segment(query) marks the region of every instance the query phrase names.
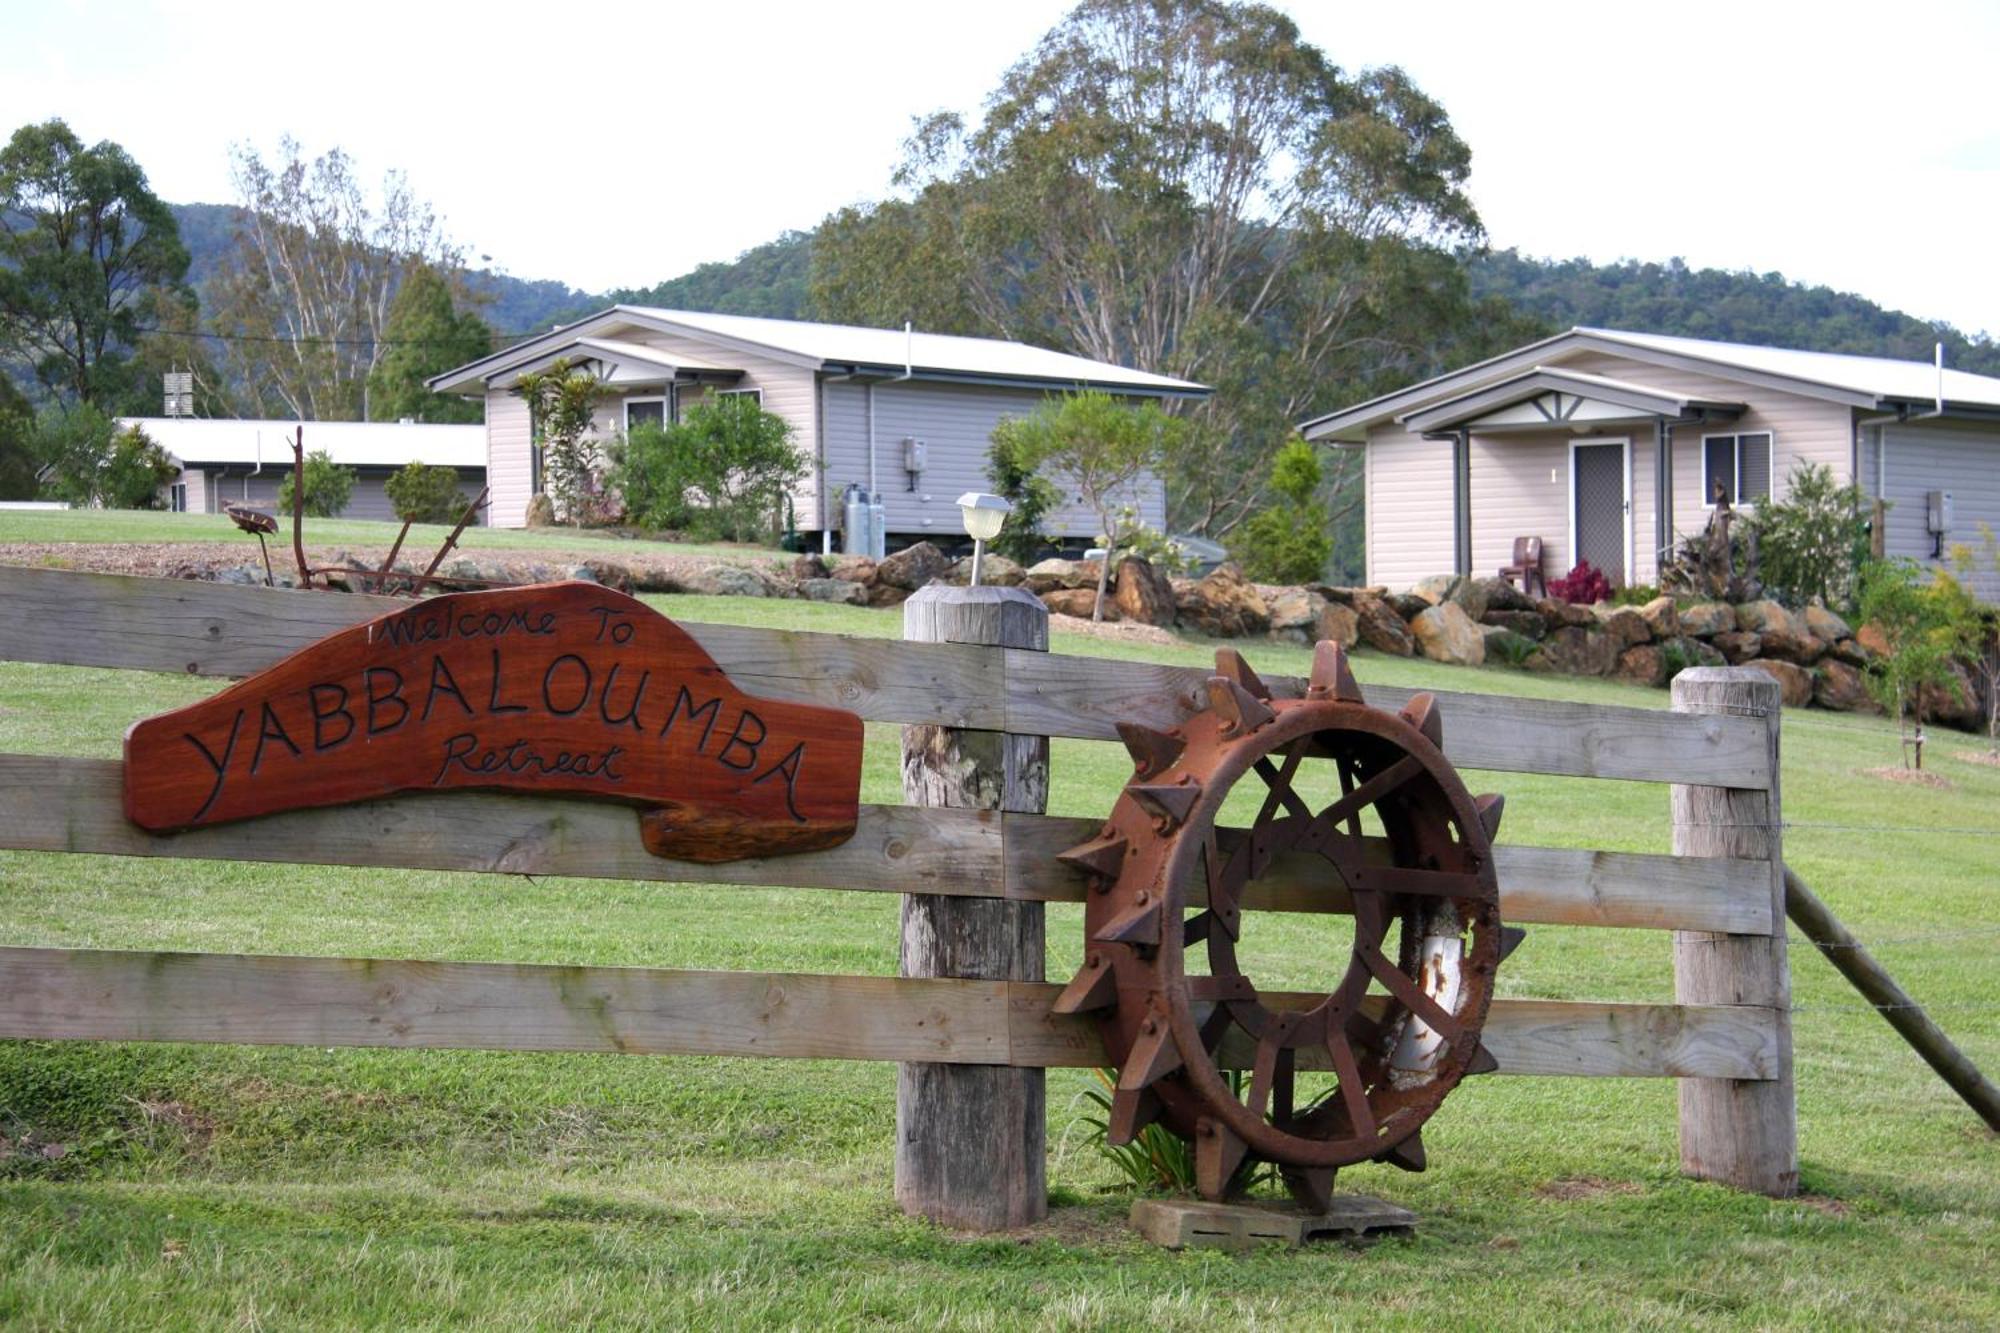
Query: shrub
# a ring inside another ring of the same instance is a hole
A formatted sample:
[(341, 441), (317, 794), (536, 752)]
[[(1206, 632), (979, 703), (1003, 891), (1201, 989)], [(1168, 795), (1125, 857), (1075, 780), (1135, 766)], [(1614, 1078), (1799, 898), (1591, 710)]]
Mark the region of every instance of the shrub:
[(609, 448), (613, 463), (607, 480), (623, 497), (628, 518), (642, 527), (679, 529), (710, 540), (771, 540), (779, 531), (789, 490), (804, 473), (805, 463), (791, 443), (791, 425), (747, 395), (721, 395), (695, 403), (681, 421), (663, 426), (645, 424)]
[(597, 377), (560, 357), (542, 371), (522, 374), (512, 392), (528, 402), (534, 439), (541, 451), (542, 491), (549, 496), (556, 514), (565, 522), (581, 526), (594, 491), (596, 448), (589, 434), (596, 402), (607, 392)]
[(1015, 432), (995, 432), (989, 448), (987, 475), (996, 493), (1010, 502), (1013, 507), (998, 537), (990, 545), (995, 552), (1026, 566), (1036, 561), (1050, 542), (1042, 527), (1046, 514), (1060, 503), (1061, 492), (1053, 482), (1036, 471), (1023, 440)]
[(1580, 561), (1565, 576), (1549, 581), (1548, 588), (1550, 596), (1570, 603), (1589, 604), (1609, 600), (1613, 591), (1606, 575), (1587, 561)]
[(455, 470), (440, 466), (429, 466), (418, 460), (401, 469), (388, 479), (383, 488), (397, 517), (412, 523), (455, 523), (470, 502), (458, 486), (458, 476)]
[[(304, 514), (315, 517), (336, 517), (343, 511), (351, 498), (356, 476), (353, 470), (336, 465), (325, 451), (309, 451), (304, 458)], [(291, 513), (296, 473), (288, 471), (280, 487), (278, 503), (281, 512)]]
[(1757, 572), (1768, 594), (1787, 604), (1800, 607), (1815, 599), (1828, 606), (1845, 609), (1854, 606), (1857, 572), (1869, 555), (1868, 515), (1865, 498), (1857, 485), (1839, 486), (1830, 467), (1802, 461), (1791, 469), (1784, 501), (1765, 501), (1746, 521), (1756, 540)]
[(91, 404), (45, 410), (35, 421), (28, 445), (46, 477), (41, 487), (48, 496), (79, 506), (142, 509), (161, 507), (160, 489), (178, 475), (178, 467), (167, 453), (137, 426), (120, 430), (115, 421)]
[(1302, 439), (1291, 440), (1276, 455), (1270, 484), (1275, 497), (1272, 503), (1252, 516), (1244, 526), (1233, 551), (1248, 578), (1262, 582), (1298, 585), (1322, 579), (1333, 548), (1333, 540), (1316, 498), (1323, 477), (1317, 449)]
[(1200, 562), (1182, 544), (1166, 534), (1143, 523), (1135, 507), (1125, 506), (1119, 510), (1117, 548), (1121, 559), (1126, 555), (1136, 556), (1164, 572), (1175, 574), (1189, 574)]

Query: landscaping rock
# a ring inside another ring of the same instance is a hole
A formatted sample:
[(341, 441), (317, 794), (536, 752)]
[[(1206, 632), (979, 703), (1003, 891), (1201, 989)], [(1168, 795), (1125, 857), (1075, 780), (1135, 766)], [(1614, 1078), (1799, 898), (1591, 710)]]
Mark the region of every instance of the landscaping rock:
[(1863, 651), (1872, 657), (1887, 656), (1890, 650), (1887, 638), (1878, 626), (1871, 624), (1865, 624), (1857, 629), (1853, 637), (1855, 641)]
[(831, 577), (859, 584), (869, 584), (875, 582), (876, 568), (875, 562), (868, 557), (856, 555), (844, 555), (837, 558), (831, 569)]
[(1849, 637), (1831, 644), (1828, 650), (1829, 656), (1841, 662), (1858, 668), (1866, 666), (1870, 659), (1869, 654), (1855, 638)]
[(1792, 662), (1758, 659), (1747, 664), (1753, 669), (1761, 670), (1780, 685), (1783, 705), (1788, 708), (1804, 707), (1812, 701), (1814, 690), (1813, 673)]
[[(990, 586), (1019, 586), (1024, 580), (1025, 574), (1021, 566), (1007, 557), (993, 552), (986, 552), (981, 565), (981, 583)], [(973, 557), (967, 556), (956, 561), (946, 575), (946, 581), (952, 585), (961, 587), (970, 585), (973, 568)]]
[(1321, 608), (1313, 633), (1315, 642), (1331, 640), (1351, 649), (1358, 643), (1360, 635), (1360, 616), (1352, 606), (1328, 600)]
[(1486, 609), (1489, 613), (1495, 611), (1523, 612), (1536, 610), (1536, 600), (1505, 579), (1492, 578), (1481, 581), (1486, 593)]
[(907, 591), (916, 591), (943, 577), (950, 570), (951, 562), (938, 547), (928, 541), (920, 541), (902, 550), (889, 555), (877, 564), (876, 581)]
[(820, 555), (808, 553), (796, 556), (791, 563), (790, 574), (793, 579), (801, 582), (811, 579), (823, 579), (829, 577), (829, 569), (825, 561)]
[(868, 601), (867, 589), (862, 584), (835, 578), (803, 578), (797, 584), (800, 598), (821, 602), (865, 606)]
[(1115, 597), (1120, 619), (1171, 629), (1178, 619), (1172, 581), (1167, 574), (1141, 558), (1129, 556), (1121, 560), (1115, 572)]
[(1445, 601), (1422, 612), (1410, 622), (1409, 627), (1425, 656), (1431, 660), (1461, 665), (1481, 666), (1485, 659), (1485, 639), (1479, 627), (1457, 602)]
[(1664, 683), (1666, 660), (1661, 648), (1653, 644), (1644, 644), (1627, 648), (1620, 654), (1613, 672), (1614, 678), (1627, 683), (1656, 687)]
[(1489, 626), (1503, 627), (1514, 633), (1532, 640), (1541, 640), (1548, 631), (1548, 623), (1540, 613), (1532, 610), (1503, 610), (1489, 609), (1483, 619), (1483, 623)]
[(1611, 634), (1578, 626), (1565, 626), (1552, 631), (1526, 663), (1531, 670), (1570, 675), (1605, 676), (1615, 670), (1624, 644)]
[(1765, 630), (1761, 635), (1761, 656), (1766, 659), (1784, 660), (1802, 665), (1811, 665), (1825, 655), (1826, 643), (1810, 634), (1800, 634), (1774, 629)]
[(1391, 593), (1381, 600), (1400, 617), (1406, 622), (1435, 604), (1414, 593)]
[(1380, 586), (1356, 587), (1337, 585), (1315, 585), (1315, 590), (1328, 600), (1351, 606), (1361, 597), (1369, 597), (1380, 598), (1388, 595), (1388, 588)]
[(864, 586), (866, 597), (866, 603), (869, 607), (878, 609), (900, 605), (910, 597), (910, 591), (886, 583), (876, 582)]
[(1983, 728), (1984, 718), (1980, 692), (1967, 669), (1956, 661), (1948, 665), (1952, 676), (1948, 684), (1926, 686), (1922, 692), (1923, 713), (1932, 719), (1953, 726), (1970, 730)]
[(1815, 675), (1813, 701), (1821, 707), (1838, 711), (1854, 711), (1871, 708), (1873, 704), (1861, 672), (1853, 666), (1838, 660), (1829, 659), (1821, 664)]
[(1808, 606), (1802, 614), (1805, 629), (1812, 635), (1830, 644), (1852, 636), (1852, 631), (1843, 618), (1822, 606)]
[(1362, 597), (1356, 599), (1353, 607), (1358, 619), (1358, 631), (1362, 642), (1376, 650), (1398, 656), (1412, 656), (1416, 650), (1416, 645), (1405, 621), (1384, 598)]
[(1062, 559), (1058, 557), (1050, 557), (1031, 566), (1025, 571), (1024, 584), (1038, 596), (1046, 592), (1059, 589), (1095, 588), (1099, 577), (1099, 562)]
[(1738, 630), (1762, 634), (1771, 629), (1798, 635), (1806, 634), (1805, 626), (1796, 620), (1782, 605), (1769, 598), (1740, 604), (1735, 609)]
[(1723, 633), (1736, 631), (1737, 625), (1734, 608), (1723, 602), (1702, 602), (1679, 608), (1678, 615), (1682, 632), (1688, 635), (1706, 638)]
[(1575, 604), (1554, 598), (1542, 598), (1536, 604), (1536, 608), (1551, 628), (1566, 626), (1587, 628), (1596, 623), (1596, 618), (1589, 607)]
[(704, 568), (685, 581), (687, 591), (704, 595), (766, 597), (776, 594), (778, 589), (774, 581), (757, 569), (744, 565), (716, 564)]
[(1682, 632), (1676, 603), (1672, 597), (1662, 595), (1636, 609), (1649, 628), (1654, 640), (1661, 641), (1677, 638)]
[(1594, 609), (1605, 632), (1616, 638), (1625, 646), (1645, 644), (1651, 641), (1653, 633), (1645, 617), (1636, 609), (1629, 607), (1610, 607), (1600, 606)]
[(1758, 634), (1741, 631), (1730, 631), (1714, 635), (1710, 642), (1723, 656), (1728, 665), (1740, 665), (1759, 657), (1762, 649), (1762, 639)]
[[(1041, 600), (1052, 614), (1070, 616), (1082, 619), (1091, 619), (1096, 601), (1095, 588), (1057, 588), (1041, 594)], [(1104, 600), (1102, 620), (1109, 622), (1119, 620), (1119, 610), (1114, 599), (1108, 593)]]
[(1482, 619), (1490, 605), (1490, 593), (1488, 585), (1499, 580), (1485, 580), (1466, 578), (1455, 583), (1445, 599), (1459, 605), (1475, 624)]
[(1270, 609), (1254, 585), (1244, 579), (1238, 566), (1226, 562), (1199, 581), (1180, 580), (1174, 583), (1178, 616), (1184, 626), (1214, 637), (1228, 638), (1260, 636), (1270, 627)]
[(1430, 605), (1435, 605), (1446, 599), (1453, 587), (1458, 582), (1456, 575), (1434, 575), (1421, 580), (1412, 586), (1410, 593), (1420, 598)]
[(637, 581), (632, 571), (620, 563), (607, 560), (592, 560), (574, 567), (569, 573), (570, 578), (599, 584), (629, 594), (634, 590)]
[(1320, 610), (1327, 604), (1318, 594), (1303, 588), (1291, 587), (1276, 590), (1266, 599), (1270, 614), (1269, 637), (1308, 646), (1313, 642)]
[(1725, 655), (1710, 643), (1684, 635), (1661, 645), (1668, 680), (1680, 670), (1690, 666), (1726, 666)]
[(1537, 642), (1502, 625), (1494, 624), (1481, 624), (1480, 629), (1485, 641), (1487, 663), (1502, 663), (1519, 666), (1538, 649)]

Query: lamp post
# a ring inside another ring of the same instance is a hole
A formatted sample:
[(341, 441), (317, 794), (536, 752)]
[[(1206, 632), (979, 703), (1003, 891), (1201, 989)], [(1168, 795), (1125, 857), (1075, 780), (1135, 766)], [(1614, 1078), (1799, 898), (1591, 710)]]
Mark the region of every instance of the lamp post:
[(969, 492), (960, 496), (957, 503), (962, 513), (964, 530), (975, 542), (974, 561), (971, 579), (971, 586), (979, 586), (984, 544), (998, 535), (1012, 507), (1010, 503), (1000, 496), (983, 493)]

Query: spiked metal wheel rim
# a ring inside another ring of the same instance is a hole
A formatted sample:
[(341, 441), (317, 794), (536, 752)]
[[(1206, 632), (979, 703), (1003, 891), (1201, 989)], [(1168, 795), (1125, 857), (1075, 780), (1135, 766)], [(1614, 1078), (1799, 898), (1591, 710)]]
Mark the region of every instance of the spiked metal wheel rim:
[[(1207, 688), (1208, 707), (1171, 732), (1120, 728), (1137, 767), (1099, 837), (1062, 855), (1091, 876), (1085, 965), (1055, 1004), (1058, 1013), (1094, 1012), (1119, 1078), (1109, 1127), (1113, 1142), (1126, 1142), (1155, 1118), (1196, 1144), (1198, 1186), (1205, 1197), (1222, 1198), (1246, 1156), (1275, 1163), (1300, 1201), (1323, 1207), (1336, 1168), (1372, 1159), (1422, 1169), (1421, 1126), (1463, 1076), (1493, 1067), (1479, 1043), (1496, 967), (1520, 935), (1500, 927), (1490, 845), (1500, 817), (1499, 797), (1472, 798), (1439, 748), (1441, 724), (1434, 700), (1419, 694), (1398, 714), (1367, 707), (1337, 643), (1321, 643), (1306, 698), (1277, 700), (1238, 655), (1224, 650)], [(1328, 995), (1306, 1008), (1268, 1006), (1235, 960), (1244, 889), (1287, 856), (1319, 859), (1303, 882), (1309, 892), (1344, 896), (1356, 930), (1345, 974)], [(1265, 798), (1250, 830), (1217, 830), (1216, 817), (1238, 781), (1255, 774)], [(1307, 759), (1332, 760), (1343, 794), (1317, 812), (1291, 784)], [(1295, 1079), (1306, 1054), (1332, 1071), (1335, 1087), (1310, 1107), (1295, 1104)], [(1241, 1099), (1221, 1071), (1225, 1045), (1250, 1045), (1248, 1088)], [(1185, 950), (1206, 943), (1209, 974), (1189, 974)], [(1361, 813), (1373, 809), (1383, 835), (1363, 837)], [(1395, 959), (1385, 952), (1391, 926), (1401, 933)]]

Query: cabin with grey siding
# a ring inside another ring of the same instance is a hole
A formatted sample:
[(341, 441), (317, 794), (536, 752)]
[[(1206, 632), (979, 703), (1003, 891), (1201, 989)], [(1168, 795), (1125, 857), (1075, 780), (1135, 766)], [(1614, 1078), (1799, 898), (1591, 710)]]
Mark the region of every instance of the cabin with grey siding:
[[(991, 489), (986, 469), (991, 433), (1003, 418), (1028, 414), (1051, 395), (1089, 387), (1136, 400), (1201, 398), (1211, 391), (1199, 384), (1003, 340), (625, 306), (616, 306), (430, 380), (432, 390), (480, 399), (486, 406), (487, 475), (493, 490), (492, 523), (521, 527), (540, 484), (538, 452), (525, 402), (513, 391), (524, 373), (564, 360), (598, 376), (604, 391), (591, 425), (594, 438), (609, 442), (642, 420), (671, 421), (710, 395), (749, 393), (791, 426), (791, 442), (810, 463), (791, 499), (796, 529), (829, 547), (843, 524), (842, 498), (850, 485), (880, 495), (891, 540), (962, 540), (956, 500), (964, 492)], [(1084, 540), (1098, 535), (1099, 521), (1064, 486), (1065, 502), (1043, 521), (1054, 538)], [(1125, 500), (1150, 527), (1166, 527), (1164, 482), (1147, 475)]]
[(403, 422), (302, 422), (266, 419), (120, 418), (121, 427), (137, 427), (169, 454), (180, 470), (161, 490), (161, 506), (175, 511), (214, 514), (233, 504), (269, 511), (277, 509), (280, 489), (293, 467), (292, 439), (302, 429), (307, 453), (326, 452), (333, 462), (355, 473), (355, 485), (340, 518), (397, 520), (385, 488), (389, 479), (412, 462), (453, 469), (469, 502), (486, 483), (486, 426)]
[[(1586, 559), (1620, 585), (1656, 583), (1663, 552), (1706, 525), (1718, 484), (1738, 510), (1787, 493), (1795, 468), (1813, 462), (1886, 502), (1885, 552), (1940, 568), (1955, 545), (1980, 543), (1982, 523), (2000, 531), (2000, 379), (1910, 362), (1579, 327), (1444, 376), (1302, 423), (1306, 439), (1363, 450), (1367, 581), (1399, 588), (1438, 573), (1491, 574), (1510, 562), (1516, 537), (1541, 537), (1546, 576), (1558, 578)], [(1970, 580), (1979, 596), (2000, 600), (2000, 577), (1987, 570)], [(1932, 493), (1950, 496), (1948, 519), (1937, 532)]]

